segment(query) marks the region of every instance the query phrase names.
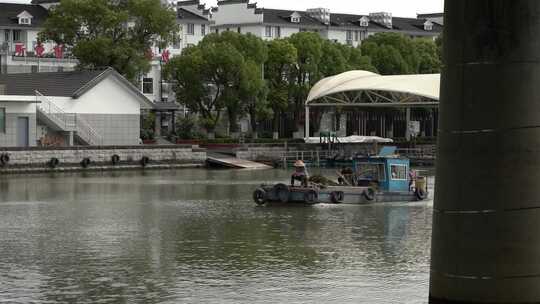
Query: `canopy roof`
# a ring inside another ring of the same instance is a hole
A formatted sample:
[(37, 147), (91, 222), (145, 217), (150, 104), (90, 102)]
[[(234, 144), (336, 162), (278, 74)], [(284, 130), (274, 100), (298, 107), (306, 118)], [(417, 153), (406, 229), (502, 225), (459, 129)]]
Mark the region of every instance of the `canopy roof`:
[(360, 92), (364, 91), (396, 93), (416, 96), (437, 101), (439, 100), (440, 82), (440, 74), (399, 75), (393, 76), (384, 76), (374, 73), (366, 71), (350, 71), (338, 75), (322, 79), (312, 88), (306, 102), (307, 106), (314, 101), (320, 99), (341, 93), (354, 92)]

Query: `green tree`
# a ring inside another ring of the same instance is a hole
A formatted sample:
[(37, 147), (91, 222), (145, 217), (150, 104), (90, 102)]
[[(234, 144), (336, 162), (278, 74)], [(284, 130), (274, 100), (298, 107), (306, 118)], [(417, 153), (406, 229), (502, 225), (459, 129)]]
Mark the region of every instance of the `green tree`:
[(268, 104), (272, 111), (273, 119), (273, 132), (278, 134), (280, 116), (289, 108), (289, 88), (291, 79), (292, 71), (296, 69), (296, 64), (298, 56), (297, 51), (293, 44), (287, 40), (281, 39), (277, 39), (268, 43), (268, 59), (265, 68), (265, 75), (268, 85)]
[(369, 37), (363, 42), (361, 48), (362, 54), (370, 57), (375, 68), (383, 75), (412, 74), (417, 73), (420, 61), (418, 52), (412, 39), (403, 35), (395, 33), (380, 33)]
[(192, 112), (199, 113), (201, 126), (205, 128), (211, 137), (220, 118), (224, 106), (219, 93), (221, 89), (215, 86), (211, 78), (213, 74), (208, 72), (207, 60), (200, 47), (191, 47), (184, 50), (181, 56), (176, 56), (165, 66), (164, 73), (165, 77), (174, 83), (174, 91), (179, 102), (187, 107)]
[(437, 45), (434, 41), (426, 39), (414, 39), (413, 42), (417, 51), (419, 55), (419, 60), (418, 73), (424, 74), (425, 73), (440, 73), (441, 69), (441, 63), (439, 49)]
[(297, 129), (301, 128), (300, 120), (304, 109), (304, 103), (312, 86), (321, 79), (321, 73), (319, 69), (321, 60), (323, 56), (323, 45), (324, 41), (318, 33), (308, 32), (301, 32), (291, 36), (289, 40), (297, 50), (297, 68), (292, 70), (292, 76), (290, 84), (290, 97), (293, 101), (292, 108), (294, 112), (295, 122)]
[(98, 0), (62, 0), (59, 5), (52, 9), (39, 36), (40, 40), (47, 41), (51, 40), (72, 49), (73, 55), (79, 59), (79, 68), (92, 68), (110, 66), (132, 81), (141, 73), (149, 69), (150, 63), (146, 53), (149, 48), (156, 45), (163, 47), (169, 43), (178, 30), (174, 11), (161, 5), (160, 0), (126, 0), (120, 1)]

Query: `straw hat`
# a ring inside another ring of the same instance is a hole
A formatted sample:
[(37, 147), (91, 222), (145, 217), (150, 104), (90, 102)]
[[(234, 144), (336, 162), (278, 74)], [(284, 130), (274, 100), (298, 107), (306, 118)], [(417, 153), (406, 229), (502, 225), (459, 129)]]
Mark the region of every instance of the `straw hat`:
[(300, 168), (305, 167), (305, 163), (301, 160), (297, 160), (294, 165), (294, 167), (296, 167)]

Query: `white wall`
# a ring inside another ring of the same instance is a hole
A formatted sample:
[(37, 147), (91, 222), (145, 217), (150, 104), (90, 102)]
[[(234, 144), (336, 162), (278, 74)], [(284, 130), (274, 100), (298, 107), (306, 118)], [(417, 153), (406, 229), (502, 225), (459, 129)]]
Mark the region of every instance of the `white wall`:
[(68, 113), (85, 114), (133, 114), (140, 115), (140, 107), (139, 97), (126, 88), (122, 83), (113, 76), (109, 76), (89, 91), (77, 99), (61, 97), (51, 97), (52, 101), (58, 106)]
[(216, 25), (231, 24), (254, 23), (263, 23), (263, 14), (255, 14), (255, 8), (248, 9), (246, 3), (236, 3), (234, 4), (228, 4), (220, 5), (218, 11), (213, 14), (213, 19)]
[(36, 105), (35, 103), (15, 102), (0, 102), (0, 108), (4, 108), (6, 109), (6, 113), (18, 113), (35, 114), (36, 112)]

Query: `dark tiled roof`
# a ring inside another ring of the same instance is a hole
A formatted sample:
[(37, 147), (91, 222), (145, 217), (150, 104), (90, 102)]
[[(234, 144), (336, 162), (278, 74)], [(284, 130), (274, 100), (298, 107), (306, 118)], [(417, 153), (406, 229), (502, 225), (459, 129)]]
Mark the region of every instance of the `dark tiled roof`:
[[(47, 10), (39, 5), (26, 4), (4, 3), (0, 3), (0, 26), (11, 26), (34, 27), (40, 27), (48, 16)], [(31, 25), (19, 25), (18, 22), (17, 16), (24, 11), (26, 11), (33, 16), (32, 23)]]
[(422, 18), (439, 18), (444, 17), (444, 13), (430, 13), (426, 14), (417, 14), (417, 17), (421, 19)]
[(61, 1), (59, 0), (32, 0), (31, 3), (34, 4), (43, 4), (54, 3), (58, 3)]
[(99, 76), (108, 70), (97, 70), (95, 71), (84, 71), (62, 72), (40, 73), (8, 74), (4, 74), (0, 75), (0, 84), (6, 85), (6, 95), (21, 95), (30, 96), (35, 95), (36, 90), (47, 96), (53, 96), (72, 97), (80, 90)]
[(210, 21), (205, 18), (188, 11), (182, 8), (178, 8), (177, 13), (178, 18), (182, 20), (187, 20), (206, 21)]
[(360, 26), (360, 22), (359, 21), (363, 16), (364, 15), (343, 14), (335, 13), (331, 13), (330, 17), (330, 21), (332, 26)]
[[(300, 26), (324, 26), (321, 22), (316, 19), (309, 16), (306, 12), (300, 11), (286, 10), (270, 9), (262, 8), (263, 18), (263, 22), (266, 23), (289, 24), (296, 24)], [(290, 16), (295, 12), (301, 15), (300, 23), (291, 23)]]

